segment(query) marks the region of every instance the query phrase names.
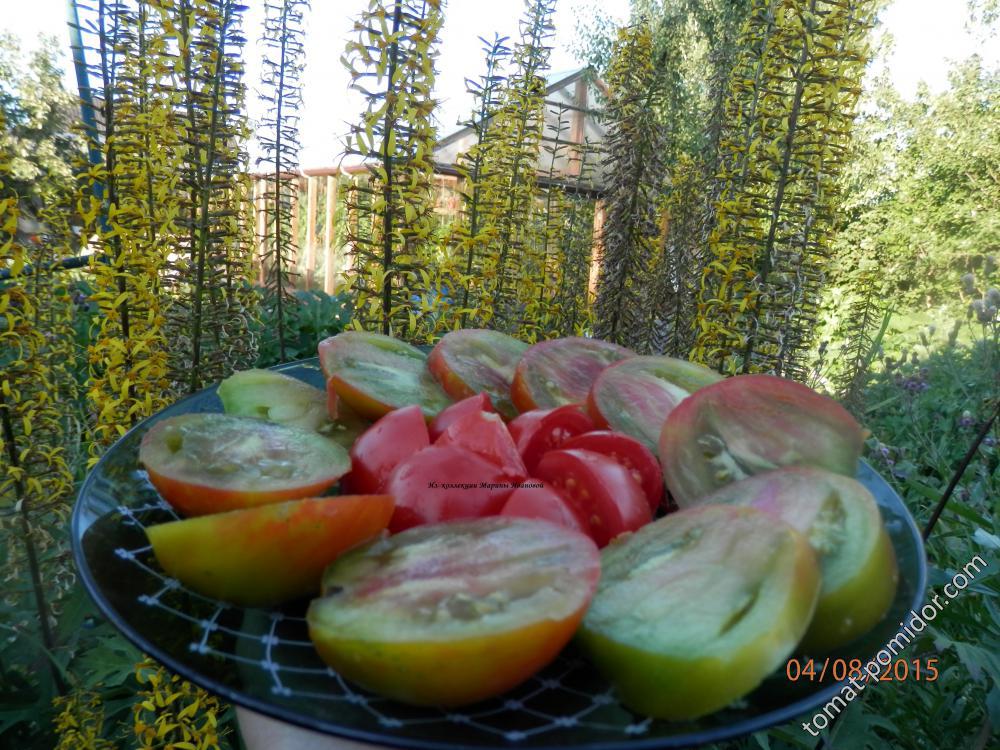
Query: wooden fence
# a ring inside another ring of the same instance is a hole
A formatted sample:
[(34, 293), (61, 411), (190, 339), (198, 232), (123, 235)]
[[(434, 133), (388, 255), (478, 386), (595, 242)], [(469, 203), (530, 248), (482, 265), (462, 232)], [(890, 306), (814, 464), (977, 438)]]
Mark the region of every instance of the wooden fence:
[[(282, 179), (294, 180), (298, 188), (293, 194), (292, 221), (292, 237), (296, 239), (289, 255), (295, 289), (320, 290), (332, 295), (343, 288), (351, 269), (346, 239), (345, 223), (351, 219), (346, 213), (345, 195), (367, 170), (363, 165), (341, 168), (335, 167), (304, 169), (297, 173), (286, 173)], [(267, 249), (267, 197), (274, 180), (274, 173), (253, 173), (253, 196), (257, 243), (255, 274), (259, 284), (264, 285), (266, 270), (263, 260)], [(461, 178), (455, 173), (440, 172), (435, 175), (437, 194), (435, 210), (443, 224), (457, 219), (461, 210)], [(604, 203), (597, 198), (594, 219), (593, 247), (590, 268), (590, 293), (596, 289), (597, 271), (600, 254), (600, 238), (604, 217)]]

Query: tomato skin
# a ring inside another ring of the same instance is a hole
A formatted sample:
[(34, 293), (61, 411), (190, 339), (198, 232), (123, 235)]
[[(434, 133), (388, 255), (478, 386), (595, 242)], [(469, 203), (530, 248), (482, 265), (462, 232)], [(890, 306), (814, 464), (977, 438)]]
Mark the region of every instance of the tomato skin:
[(427, 426), (420, 406), (415, 405), (395, 410), (380, 419), (359, 437), (350, 450), (351, 471), (344, 481), (346, 491), (362, 494), (376, 493), (383, 491), (393, 470), (404, 460), (430, 444)]
[[(423, 526), (383, 539), (338, 559), (324, 574), (323, 597), (312, 602), (307, 615), (310, 636), (323, 660), (347, 679), (381, 695), (411, 704), (447, 707), (465, 705), (496, 695), (515, 687), (554, 659), (576, 630), (597, 585), (600, 571), (598, 550), (588, 537), (542, 521), (496, 517)], [(474, 604), (497, 596), (507, 602), (502, 608), (450, 615), (449, 600), (471, 596)]]
[(485, 329), (464, 329), (446, 333), (428, 355), (428, 368), (441, 386), (454, 399), (463, 399), (474, 395), (478, 392), (486, 392), (498, 412), (508, 419), (512, 419), (517, 413), (510, 396), (515, 366), (528, 345), (503, 333)]
[(507, 475), (517, 480), (523, 479), (528, 476), (527, 469), (507, 428), (498, 414), (479, 411), (466, 414), (451, 424), (435, 442), (437, 446), (453, 445), (473, 452), (494, 463)]
[(259, 607), (270, 606), (318, 592), (323, 571), (327, 565), (344, 552), (371, 539), (385, 528), (392, 514), (393, 502), (391, 496), (342, 496), (296, 500), (154, 525), (146, 528), (157, 561), (167, 573), (200, 594), (244, 606)]
[(512, 479), (495, 464), (477, 454), (454, 445), (432, 445), (412, 455), (397, 466), (387, 482), (385, 491), (395, 498), (396, 509), (389, 525), (390, 531), (394, 533), (416, 526), (464, 518), (475, 518), (497, 514), (512, 491)]
[(429, 427), (431, 441), (436, 440), (454, 422), (471, 413), (489, 412), (496, 413), (488, 395), (484, 391), (463, 399), (448, 407), (434, 418)]
[(627, 469), (641, 486), (654, 513), (664, 501), (665, 489), (663, 474), (657, 459), (649, 449), (639, 441), (625, 434), (609, 431), (591, 431), (572, 438), (563, 445), (563, 449), (576, 449), (589, 450), (609, 457)]
[(567, 337), (535, 343), (526, 351), (517, 364), (511, 388), (511, 397), (514, 404), (521, 413), (535, 409), (548, 409), (572, 403), (584, 403), (595, 379), (602, 370), (612, 363), (636, 355), (631, 350), (605, 341), (580, 337)]
[(587, 522), (588, 532), (599, 547), (603, 547), (620, 534), (639, 529), (652, 519), (652, 512), (644, 492), (628, 470), (607, 456), (585, 450), (554, 450), (544, 454), (533, 475), (547, 482), (563, 494)]
[[(160, 420), (145, 433), (140, 444), (139, 460), (147, 472), (149, 480), (168, 503), (185, 516), (196, 516), (321, 495), (349, 469), (350, 461), (345, 450), (319, 434), (256, 419), (213, 413), (181, 415)], [(267, 475), (253, 478), (253, 471), (263, 471), (265, 461), (283, 460), (290, 463), (293, 445), (301, 462), (285, 476)], [(247, 446), (252, 443), (266, 447), (273, 455), (247, 454)], [(221, 436), (222, 440), (216, 452), (212, 441)], [(232, 462), (238, 462), (244, 469), (233, 471)]]
[(560, 447), (569, 439), (577, 435), (592, 431), (594, 426), (590, 418), (579, 405), (571, 404), (551, 409), (526, 411), (508, 424), (508, 428), (529, 473), (533, 472), (538, 463), (546, 452)]
[[(541, 487), (526, 486), (515, 489), (504, 505), (500, 514), (506, 516), (547, 520), (570, 529), (589, 536), (589, 530), (586, 519), (582, 517), (576, 506), (569, 502), (562, 494), (543, 481)], [(534, 482), (539, 480), (528, 480)]]
[(847, 410), (833, 400), (797, 382), (770, 375), (755, 374), (734, 376), (700, 389), (684, 400), (672, 411), (663, 426), (659, 444), (659, 454), (668, 488), (680, 506), (693, 504), (698, 498), (730, 482), (783, 466), (815, 466), (847, 476), (854, 476), (867, 433)]

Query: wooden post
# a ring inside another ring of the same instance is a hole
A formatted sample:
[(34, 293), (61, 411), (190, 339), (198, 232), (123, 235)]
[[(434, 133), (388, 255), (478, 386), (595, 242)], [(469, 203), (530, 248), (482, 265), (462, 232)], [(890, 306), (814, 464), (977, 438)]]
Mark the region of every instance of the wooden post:
[(267, 278), (266, 257), (266, 191), (267, 187), (266, 178), (254, 177), (253, 197), (255, 214), (255, 256), (254, 260), (258, 269), (258, 283), (261, 287), (266, 285)]
[(300, 176), (291, 174), (282, 179), (288, 179), (292, 186), (291, 194), (292, 202), (291, 221), (287, 270), (292, 277), (299, 275), (299, 245), (300, 209), (302, 186)]
[(338, 185), (338, 175), (326, 175), (324, 240), (324, 291), (328, 294), (333, 294), (337, 270), (336, 266), (335, 251), (333, 246), (334, 240), (335, 216)]
[(305, 265), (304, 276), (304, 289), (312, 289), (316, 263), (316, 215), (318, 198), (317, 194), (318, 178), (311, 176), (306, 176), (307, 194)]
[[(572, 111), (569, 139), (571, 143), (582, 145), (585, 139), (585, 126), (586, 110), (588, 106), (588, 83), (586, 75), (576, 80), (574, 96), (574, 105), (578, 108)], [(571, 176), (579, 176), (582, 168), (582, 150), (578, 147), (570, 147), (566, 173)]]
[(603, 251), (603, 226), (605, 218), (605, 202), (599, 198), (595, 203), (593, 228), (592, 251), (588, 284), (588, 291), (591, 298), (596, 298), (598, 280)]

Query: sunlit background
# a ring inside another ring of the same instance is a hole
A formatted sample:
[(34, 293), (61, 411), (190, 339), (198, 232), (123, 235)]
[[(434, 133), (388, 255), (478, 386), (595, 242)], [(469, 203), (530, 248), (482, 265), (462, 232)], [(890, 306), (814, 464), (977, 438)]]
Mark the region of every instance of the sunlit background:
[[(338, 163), (347, 122), (354, 122), (363, 106), (359, 96), (348, 89), (349, 77), (340, 60), (354, 20), (368, 0), (314, 0), (306, 28), (307, 66), (303, 82), (304, 104), (301, 123), (302, 165), (313, 167)], [(966, 31), (967, 6), (965, 0), (895, 0), (882, 15), (882, 30), (891, 36), (891, 48), (886, 59), (890, 81), (904, 97), (911, 98), (922, 81), (934, 92), (947, 88), (949, 63), (978, 53), (989, 64), (1000, 62), (1000, 38), (982, 39)], [(435, 93), (440, 103), (438, 128), (441, 136), (451, 132), (472, 104), (465, 91), (465, 78), (478, 75), (481, 68), (480, 36), (492, 37), (495, 32), (516, 39), (523, 0), (448, 0), (442, 34)], [(56, 35), (68, 48), (66, 0), (0, 0), (0, 28), (21, 37), (23, 49), (30, 49), (42, 34)], [(628, 17), (628, 0), (559, 0), (556, 17), (556, 32), (551, 61), (552, 72), (573, 69), (582, 64), (573, 52), (579, 22), (599, 11), (621, 22)], [(263, 16), (263, 0), (247, 0), (246, 31), (250, 46), (257, 43)], [(247, 54), (249, 86), (259, 79), (260, 54)], [(76, 87), (67, 52), (62, 59), (69, 87)], [(252, 118), (261, 110), (251, 102), (249, 109)]]

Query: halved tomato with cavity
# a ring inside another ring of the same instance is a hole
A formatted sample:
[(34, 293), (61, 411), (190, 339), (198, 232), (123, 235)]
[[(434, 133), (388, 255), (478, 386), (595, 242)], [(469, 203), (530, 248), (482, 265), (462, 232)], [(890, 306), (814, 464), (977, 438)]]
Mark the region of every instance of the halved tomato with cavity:
[(435, 440), (454, 422), (470, 413), (495, 412), (489, 397), (484, 391), (450, 405), (438, 414), (430, 424), (429, 428), (431, 440)]
[(609, 457), (586, 450), (555, 450), (544, 454), (533, 475), (547, 482), (564, 495), (586, 521), (588, 532), (601, 548), (621, 533), (638, 530), (652, 519), (652, 512), (644, 492), (629, 471)]
[(514, 490), (504, 505), (500, 514), (506, 516), (540, 519), (549, 521), (589, 536), (589, 530), (587, 522), (575, 505), (569, 502), (565, 496), (550, 485), (535, 479), (529, 479), (520, 487)]
[(670, 720), (689, 720), (720, 710), (754, 689), (766, 676), (785, 663), (804, 634), (813, 614), (821, 580), (816, 558), (805, 537), (785, 523), (752, 508), (707, 505), (670, 514), (607, 547), (602, 554), (602, 578), (578, 636), (579, 644), (601, 672), (614, 684), (624, 703), (639, 714)]
[(344, 552), (370, 540), (385, 528), (392, 514), (393, 504), (391, 496), (340, 496), (289, 501), (159, 524), (145, 528), (157, 560), (168, 574), (203, 595), (244, 606), (270, 606), (319, 592), (323, 572), (327, 565)]
[(453, 445), (471, 451), (496, 464), (506, 474), (512, 478), (522, 479), (528, 476), (528, 472), (515, 444), (506, 426), (498, 414), (479, 411), (468, 414), (451, 424), (435, 442), (437, 446)]
[(464, 705), (498, 695), (518, 685), (554, 659), (574, 633), (595, 590), (600, 573), (598, 552), (590, 538), (544, 521), (499, 517), (423, 526), (384, 539), (339, 558), (325, 571), (322, 597), (313, 601), (306, 616), (311, 638), (323, 660), (345, 678), (383, 696), (408, 703), (444, 707)]
[(664, 499), (665, 489), (663, 475), (657, 458), (641, 442), (627, 435), (610, 431), (592, 431), (570, 438), (562, 447), (567, 450), (574, 449), (589, 450), (609, 457), (627, 469), (642, 488), (650, 505), (651, 510), (654, 514)]
[(393, 409), (414, 404), (419, 404), (428, 420), (450, 405), (451, 400), (444, 392), (427, 369), (426, 355), (418, 349), (402, 341), (385, 335), (356, 331), (347, 331), (322, 341), (318, 348), (321, 367), (340, 399), (362, 415), (370, 419), (377, 419)]
[(427, 425), (420, 406), (414, 405), (392, 411), (380, 419), (359, 437), (350, 450), (351, 470), (345, 480), (345, 490), (359, 494), (375, 493), (383, 491), (391, 473), (401, 462), (430, 444)]
[(730, 484), (700, 499), (697, 504), (725, 504), (748, 505), (784, 521), (807, 537), (819, 558), (822, 582), (816, 613), (800, 647), (808, 653), (824, 653), (846, 644), (870, 630), (884, 617), (894, 598), (898, 581), (898, 569), (893, 548), (873, 495), (857, 480), (814, 467), (784, 467)]
[(446, 392), (454, 399), (463, 399), (480, 392), (487, 393), (496, 410), (509, 420), (517, 413), (510, 396), (515, 367), (528, 345), (503, 333), (485, 329), (465, 329), (446, 333), (432, 350), (428, 358), (429, 369)]
[(587, 408), (596, 424), (627, 434), (641, 441), (651, 450), (656, 450), (663, 423), (677, 404), (695, 390), (723, 379), (721, 375), (701, 365), (666, 356), (637, 356), (610, 365), (597, 376), (587, 397)]
[(734, 376), (700, 389), (684, 400), (672, 411), (663, 427), (659, 444), (659, 455), (668, 487), (679, 505), (691, 505), (700, 497), (728, 483), (783, 466), (815, 466), (848, 476), (854, 476), (867, 433), (847, 410), (835, 401), (797, 382), (770, 375), (754, 374)]
[(347, 451), (333, 441), (317, 433), (251, 418), (214, 413), (196, 413), (167, 418), (156, 422), (142, 438), (138, 460), (146, 468), (151, 482), (165, 499), (183, 515), (200, 515), (319, 495), (333, 485), (351, 467)]
[(630, 349), (601, 340), (578, 337), (569, 337), (540, 342), (526, 350), (516, 366), (511, 389), (511, 399), (520, 412), (536, 409), (548, 409), (567, 404), (584, 402), (597, 375), (611, 364), (636, 355)]
[(519, 416), (507, 426), (529, 473), (532, 473), (539, 460), (547, 451), (559, 448), (570, 438), (594, 430), (594, 425), (590, 418), (580, 406), (573, 404), (546, 410), (531, 410)]
[(514, 480), (496, 464), (471, 451), (452, 445), (432, 445), (412, 455), (397, 466), (385, 486), (386, 493), (394, 496), (396, 508), (389, 527), (393, 533), (415, 526), (456, 519), (482, 517), (498, 513), (513, 490)]

